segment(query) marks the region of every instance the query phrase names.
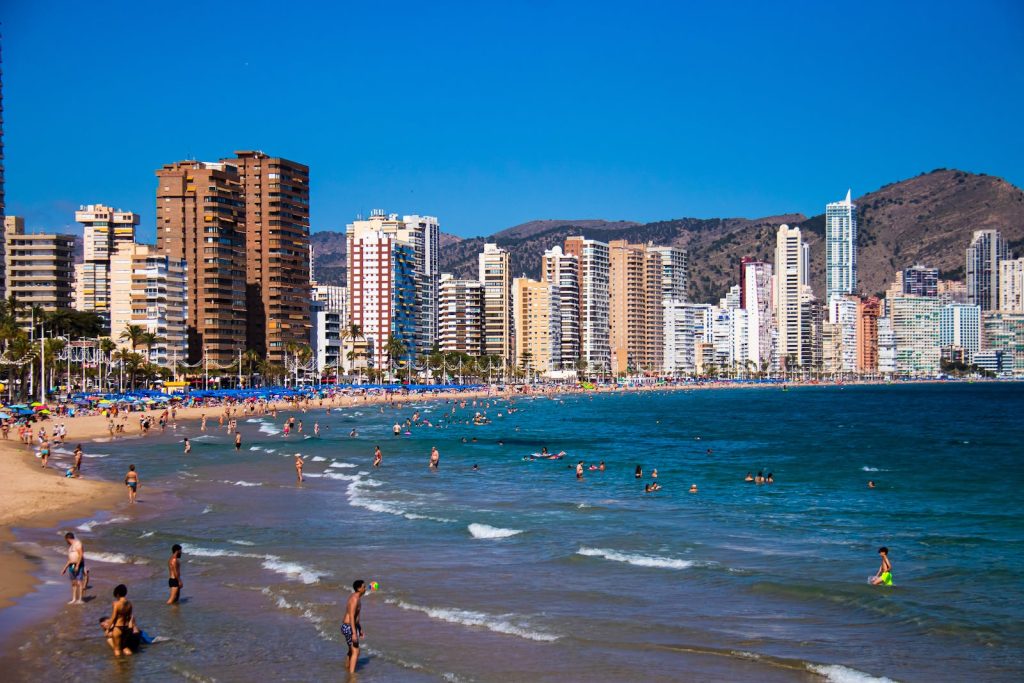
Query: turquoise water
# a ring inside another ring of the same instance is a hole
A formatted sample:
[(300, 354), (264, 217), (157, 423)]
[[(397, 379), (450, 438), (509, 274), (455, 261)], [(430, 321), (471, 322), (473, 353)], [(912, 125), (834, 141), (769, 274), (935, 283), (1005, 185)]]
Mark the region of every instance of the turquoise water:
[[(294, 414), (305, 423), (305, 434), (283, 438), (279, 427), (291, 413), (239, 422), (246, 443), (237, 455), (225, 430), (201, 435), (192, 423), (153, 437), (87, 445), (86, 473), (119, 480), (129, 461), (138, 464), (144, 484), (137, 508), (78, 522), (91, 564), (96, 601), (84, 608), (62, 607), (57, 627), (10, 634), (2, 664), (26, 678), (90, 677), (313, 680), (337, 677), (345, 655), (337, 628), (348, 586), (355, 578), (378, 580), (383, 590), (364, 599), (365, 650), (359, 680), (871, 680), (1019, 680), (1024, 672), (1024, 504), (1019, 490), (1024, 483), (1024, 392), (1019, 384), (946, 385), (723, 390), (521, 399), (466, 408), (440, 403), (381, 409), (370, 406)], [(93, 626), (115, 582), (127, 581), (142, 627), (165, 638), (129, 663), (114, 663)], [(185, 605), (166, 608), (166, 556), (171, 543), (184, 543)], [(23, 543), (61, 563), (59, 536), (53, 532), (21, 533)], [(868, 586), (881, 544), (890, 547), (895, 587)], [(435, 424), (394, 439), (390, 425), (417, 410)], [(562, 461), (522, 460), (542, 447), (569, 453)], [(292, 453), (306, 455), (307, 483), (295, 485)], [(742, 481), (746, 472), (773, 472), (775, 484), (759, 486)], [(607, 463), (577, 482), (571, 465)], [(426, 468), (432, 445), (442, 453), (439, 473)], [(384, 468), (369, 468), (375, 443), (384, 451)], [(491, 425), (465, 424), (475, 411), (487, 411)], [(642, 492), (655, 467), (662, 491)], [(62, 585), (47, 586), (38, 599), (65, 593)], [(193, 454), (181, 454), (182, 436), (193, 438)], [(305, 438), (319, 420), (322, 438)]]

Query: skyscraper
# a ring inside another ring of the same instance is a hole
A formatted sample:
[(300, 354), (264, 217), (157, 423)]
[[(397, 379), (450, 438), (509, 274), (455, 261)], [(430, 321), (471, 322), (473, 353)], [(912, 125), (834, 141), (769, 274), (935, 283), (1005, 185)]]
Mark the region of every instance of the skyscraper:
[[(387, 372), (400, 362), (415, 358), (422, 350), (417, 345), (418, 339), (416, 251), (410, 232), (396, 214), (386, 215), (382, 210), (374, 210), (368, 220), (357, 220), (347, 226), (348, 289), (350, 300), (350, 323), (360, 327), (367, 344), (368, 359), (374, 368)], [(403, 348), (401, 358), (391, 358), (391, 341)]]
[(857, 311), (857, 371), (863, 373), (874, 373), (879, 371), (879, 320), (881, 313), (881, 307), (880, 300), (876, 297), (872, 296), (860, 301)]
[(772, 346), (773, 331), (771, 292), (772, 272), (771, 264), (749, 259), (743, 263), (743, 274), (741, 290), (741, 305), (747, 312), (747, 320), (749, 339), (748, 355), (758, 368), (766, 370), (770, 368), (773, 359)]
[(982, 311), (995, 310), (999, 308), (999, 282), (1000, 262), (1009, 258), (1008, 246), (999, 231), (989, 229), (975, 231), (971, 242), (966, 252), (967, 303), (980, 306)]
[(110, 337), (124, 349), (131, 346), (120, 337), (128, 325), (137, 325), (160, 338), (158, 343), (143, 349), (150, 362), (166, 367), (174, 368), (177, 362), (185, 361), (187, 354), (187, 264), (183, 261), (175, 261), (152, 246), (122, 240), (109, 259), (110, 299)]
[(609, 330), (611, 351), (612, 371), (616, 373), (646, 371), (657, 371), (663, 365), (658, 361), (662, 351), (662, 260), (661, 255), (640, 244), (632, 244), (625, 240), (614, 240), (608, 243), (609, 263)]
[(270, 362), (283, 362), (288, 343), (306, 344), (310, 341), (309, 173), (308, 166), (257, 151), (237, 151), (235, 158), (224, 159), (221, 163), (236, 167), (244, 212), (237, 225), (244, 239), (246, 322), (245, 346), (266, 356)]
[(610, 368), (611, 358), (609, 339), (609, 248), (607, 243), (578, 236), (567, 237), (564, 248), (565, 253), (576, 257), (580, 265), (580, 338), (581, 348), (580, 357), (585, 363), (589, 371), (607, 372)]
[(478, 257), (479, 280), (483, 288), (483, 354), (490, 356), (497, 356), (510, 366), (514, 363), (512, 339), (511, 300), (511, 269), (509, 252), (493, 243), (487, 243)]
[(520, 366), (529, 373), (547, 373), (559, 368), (561, 344), (560, 335), (561, 323), (558, 305), (557, 286), (545, 281), (537, 281), (526, 278), (514, 278), (512, 288), (513, 316), (515, 332), (515, 355)]
[(556, 246), (544, 252), (543, 259), (543, 279), (557, 288), (555, 294), (557, 296), (560, 315), (560, 331), (561, 347), (556, 369), (574, 369), (580, 353), (580, 328), (579, 297), (580, 287), (578, 259), (574, 256), (565, 254), (560, 246)]
[(83, 225), (83, 262), (75, 266), (75, 306), (78, 310), (95, 312), (100, 315), (106, 327), (110, 325), (110, 305), (111, 297), (110, 260), (120, 245), (135, 243), (135, 229), (139, 222), (139, 216), (133, 212), (110, 208), (101, 204), (81, 206), (75, 214), (76, 221)]
[(1000, 300), (999, 309), (1003, 311), (1024, 313), (1024, 258), (1003, 260), (1000, 265), (999, 278)]
[(805, 364), (802, 354), (807, 345), (810, 326), (803, 321), (806, 308), (804, 301), (810, 297), (808, 262), (805, 244), (802, 239), (800, 229), (783, 224), (778, 230), (775, 254), (775, 289), (773, 298), (778, 335), (777, 351), (780, 362), (788, 368), (795, 364)]
[(826, 209), (826, 292), (825, 301), (829, 301), (833, 295), (854, 294), (857, 286), (857, 224), (856, 207), (851, 200), (851, 194), (849, 190), (844, 200), (827, 204)]
[(439, 317), (438, 321), (439, 335), (438, 343), (441, 351), (465, 353), (471, 356), (481, 356), (482, 337), (483, 289), (480, 281), (456, 279), (451, 273), (445, 273), (440, 276), (439, 299)]
[(980, 306), (952, 303), (944, 305), (940, 310), (939, 344), (941, 348), (955, 347), (962, 350), (965, 363), (970, 364), (980, 349), (981, 325), (981, 313)]
[(438, 218), (432, 216), (404, 215), (403, 221), (409, 229), (413, 231), (417, 254), (418, 297), (419, 319), (418, 328), (420, 348), (430, 350), (438, 340), (438, 317), (440, 272), (439, 267), (439, 247), (440, 235)]
[(236, 166), (224, 163), (181, 161), (166, 165), (155, 173), (158, 179), (156, 217), (157, 249), (175, 262), (185, 261), (187, 265), (188, 362), (195, 363), (205, 359), (218, 364), (234, 363), (246, 344), (246, 274), (244, 221), (245, 213), (244, 200)]

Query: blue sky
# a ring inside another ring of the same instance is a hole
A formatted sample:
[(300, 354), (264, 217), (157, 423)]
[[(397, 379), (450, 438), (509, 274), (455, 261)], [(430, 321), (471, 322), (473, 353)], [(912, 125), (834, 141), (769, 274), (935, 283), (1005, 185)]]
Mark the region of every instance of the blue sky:
[(214, 161), (240, 149), (258, 149), (311, 166), (313, 230), (343, 229), (346, 222), (373, 209), (439, 215), (444, 230), (463, 235), (487, 234), (535, 218), (666, 219), (676, 217), (761, 216), (793, 211), (820, 213), (827, 202), (942, 166), (987, 173), (1024, 185), (1024, 4), (1019, 1), (896, 3), (617, 2), (214, 2), (209, 4), (13, 1), (1, 4), (8, 213), (25, 215), (29, 229), (67, 229), (79, 204), (101, 202), (142, 213), (142, 237), (153, 236), (154, 170), (185, 157)]

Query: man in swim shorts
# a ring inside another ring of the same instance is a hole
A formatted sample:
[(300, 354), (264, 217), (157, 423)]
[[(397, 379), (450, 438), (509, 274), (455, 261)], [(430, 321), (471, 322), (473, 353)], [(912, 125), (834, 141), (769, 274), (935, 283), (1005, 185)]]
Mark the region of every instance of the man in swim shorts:
[(124, 480), (129, 492), (129, 502), (133, 504), (135, 503), (139, 484), (139, 477), (134, 464), (130, 464), (128, 473), (126, 475)]
[(872, 585), (880, 585), (893, 586), (892, 573), (892, 565), (888, 558), (888, 547), (882, 547), (877, 551), (881, 558), (881, 564), (875, 576), (871, 580)]
[(346, 662), (348, 673), (355, 673), (359, 652), (359, 641), (363, 636), (360, 619), (361, 607), (361, 600), (366, 591), (366, 583), (362, 580), (356, 580), (353, 584), (353, 592), (347, 600), (346, 611), (340, 628), (348, 647)]
[(182, 552), (182, 547), (178, 544), (174, 544), (171, 549), (171, 555), (168, 561), (168, 569), (169, 573), (168, 586), (170, 590), (170, 595), (166, 604), (170, 605), (178, 603), (180, 596), (180, 592), (183, 587), (180, 571), (180, 560)]
[(72, 532), (65, 533), (65, 539), (68, 546), (67, 561), (61, 573), (63, 575), (67, 572), (71, 584), (72, 598), (67, 604), (83, 604), (83, 596), (85, 585), (84, 550), (81, 541), (77, 540)]

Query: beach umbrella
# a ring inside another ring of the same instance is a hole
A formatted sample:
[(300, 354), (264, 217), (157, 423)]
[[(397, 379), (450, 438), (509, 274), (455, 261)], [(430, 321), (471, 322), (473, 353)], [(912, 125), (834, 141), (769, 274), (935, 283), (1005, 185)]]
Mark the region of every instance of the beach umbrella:
[(43, 404), (37, 401), (33, 402), (31, 404), (32, 407), (39, 407), (43, 405)]
[(24, 409), (28, 407), (26, 404), (14, 404), (10, 406), (9, 407), (9, 408), (14, 409)]
[(0, 419), (10, 419), (11, 415), (5, 412), (0, 412)]
[(52, 412), (48, 409), (45, 409), (44, 407), (44, 409), (37, 411), (41, 414), (45, 414), (47, 415), (51, 413)]

